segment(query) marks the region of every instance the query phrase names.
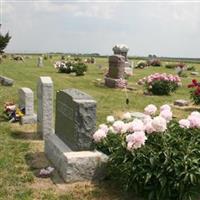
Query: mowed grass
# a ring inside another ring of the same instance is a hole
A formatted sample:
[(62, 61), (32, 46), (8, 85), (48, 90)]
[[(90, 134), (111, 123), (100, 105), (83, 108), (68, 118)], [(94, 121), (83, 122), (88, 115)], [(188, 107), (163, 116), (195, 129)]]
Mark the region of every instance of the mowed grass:
[[(106, 58), (97, 58), (97, 64), (88, 64), (88, 71), (86, 75), (77, 77), (71, 74), (70, 75), (58, 73), (54, 68), (53, 64), (58, 58), (49, 59), (44, 61), (44, 68), (37, 68), (37, 57), (32, 57), (32, 59), (26, 59), (25, 62), (18, 62), (7, 59), (2, 63), (0, 65), (0, 74), (11, 78), (15, 80), (15, 83), (13, 87), (8, 87), (0, 86), (0, 172), (0, 200), (9, 199), (64, 199), (68, 200), (79, 199), (105, 199), (125, 199), (124, 195), (112, 192), (105, 186), (97, 185), (84, 185), (72, 187), (72, 189), (67, 191), (61, 191), (54, 188), (53, 183), (42, 189), (39, 187), (30, 187), (39, 181), (43, 183), (41, 179), (38, 180), (35, 176), (32, 169), (27, 163), (27, 155), (31, 152), (35, 152), (37, 144), (33, 143), (35, 139), (21, 139), (20, 130), (25, 134), (24, 127), (19, 126), (18, 129), (4, 120), (2, 116), (3, 106), (4, 102), (9, 101), (18, 102), (18, 89), (22, 87), (30, 87), (35, 93), (35, 110), (36, 112), (37, 102), (36, 93), (37, 81), (40, 76), (50, 76), (54, 83), (54, 99), (56, 96), (56, 91), (68, 88), (75, 88), (85, 92), (94, 97), (97, 102), (97, 124), (104, 123), (106, 116), (111, 114), (116, 115), (125, 111), (142, 111), (146, 105), (152, 103), (158, 106), (168, 103), (172, 104), (174, 100), (182, 98), (189, 99), (189, 91), (187, 88), (187, 84), (189, 84), (193, 78), (188, 71), (188, 77), (182, 79), (183, 86), (170, 96), (144, 96), (142, 88), (136, 84), (139, 79), (156, 72), (163, 72), (175, 74), (175, 70), (162, 67), (152, 67), (145, 69), (134, 69), (134, 76), (129, 79), (129, 85), (135, 89), (132, 91), (128, 91), (128, 95), (130, 102), (127, 106), (125, 102), (126, 99), (125, 90), (113, 89), (107, 88), (101, 85), (96, 84), (96, 79), (103, 79), (104, 73), (106, 72), (108, 65)], [(186, 116), (188, 112), (177, 110), (174, 109), (174, 113), (178, 118)], [(196, 67), (197, 71), (200, 71), (200, 64), (190, 64)], [(103, 67), (101, 70), (97, 67), (100, 63)], [(35, 128), (32, 128), (34, 134)]]

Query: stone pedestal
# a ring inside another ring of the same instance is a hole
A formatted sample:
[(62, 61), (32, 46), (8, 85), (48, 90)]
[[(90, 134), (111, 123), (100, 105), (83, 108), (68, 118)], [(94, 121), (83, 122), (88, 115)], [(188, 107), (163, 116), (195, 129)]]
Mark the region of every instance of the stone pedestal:
[(54, 133), (53, 124), (53, 83), (50, 77), (40, 77), (38, 81), (37, 90), (38, 107), (37, 116), (37, 131), (41, 138), (44, 138), (46, 135)]
[(80, 181), (96, 180), (94, 179), (100, 180), (104, 178), (105, 172), (105, 165), (107, 161), (108, 157), (104, 154), (100, 152), (96, 151), (81, 151), (75, 152), (70, 149), (57, 135), (53, 134), (49, 135), (45, 138), (45, 153), (50, 161), (52, 162), (64, 180), (65, 182), (70, 183)]
[(23, 87), (25, 88), (20, 88), (18, 94), (19, 92), (19, 106), (20, 108), (24, 108), (25, 110), (25, 115), (21, 117), (20, 123), (23, 124), (32, 124), (37, 122), (37, 116), (34, 112), (34, 98), (33, 91), (29, 88), (27, 88)]

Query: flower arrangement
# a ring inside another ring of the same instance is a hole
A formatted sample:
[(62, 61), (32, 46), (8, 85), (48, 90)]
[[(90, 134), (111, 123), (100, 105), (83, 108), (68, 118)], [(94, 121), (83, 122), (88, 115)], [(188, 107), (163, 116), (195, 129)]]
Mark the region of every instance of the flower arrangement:
[(200, 103), (200, 83), (196, 81), (198, 80), (194, 79), (193, 79), (191, 84), (188, 85), (188, 88), (191, 88), (190, 95), (191, 98), (194, 103), (194, 104), (199, 105)]
[(6, 117), (9, 121), (10, 122), (15, 122), (19, 121), (22, 116), (24, 116), (25, 112), (25, 108), (18, 108), (17, 105), (11, 102), (6, 102), (4, 105), (4, 112), (6, 116)]
[(181, 80), (179, 76), (175, 76), (171, 74), (161, 73), (163, 74), (157, 73), (156, 73), (149, 76), (139, 80), (137, 84), (144, 85), (148, 93), (156, 95), (168, 95), (172, 92), (174, 92), (180, 85), (181, 87)]
[(110, 156), (107, 167), (108, 176), (127, 191), (131, 191), (148, 199), (165, 200), (174, 199), (185, 200), (192, 199), (200, 184), (200, 136), (199, 132), (200, 126), (200, 113), (195, 111), (190, 114), (187, 119), (182, 119), (178, 121), (174, 121), (171, 107), (168, 105), (161, 106), (159, 113), (156, 105), (149, 105), (144, 109), (146, 116), (142, 119), (133, 119), (130, 112), (125, 113), (122, 120), (115, 119), (113, 116), (107, 116), (107, 124), (101, 124), (98, 130), (94, 133), (93, 138), (97, 149)]

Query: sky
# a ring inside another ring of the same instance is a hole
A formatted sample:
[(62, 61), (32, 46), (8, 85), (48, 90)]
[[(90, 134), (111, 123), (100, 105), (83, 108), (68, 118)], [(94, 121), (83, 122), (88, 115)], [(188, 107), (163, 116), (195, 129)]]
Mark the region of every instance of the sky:
[(5, 52), (19, 52), (23, 53), (36, 52), (91, 53), (99, 53), (103, 55), (112, 55), (112, 47), (116, 44), (126, 44), (129, 48), (128, 55), (135, 56), (147, 56), (150, 54), (154, 54), (158, 56), (183, 57), (191, 57), (200, 58), (200, 1), (170, 1), (162, 0), (158, 1), (144, 0), (91, 0), (31, 0), (1, 0), (0, 5), (0, 11), (1, 33), (9, 32), (12, 38)]

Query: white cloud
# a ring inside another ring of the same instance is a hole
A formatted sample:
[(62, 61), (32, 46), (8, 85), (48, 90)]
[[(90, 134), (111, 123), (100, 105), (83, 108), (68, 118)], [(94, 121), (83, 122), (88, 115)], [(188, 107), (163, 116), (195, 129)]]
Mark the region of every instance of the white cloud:
[(160, 55), (189, 56), (198, 57), (200, 40), (199, 36), (200, 32), (200, 3), (175, 3), (171, 2), (159, 3), (136, 3), (130, 2), (116, 3), (58, 3), (50, 1), (45, 2), (33, 1), (35, 2), (20, 3), (18, 2), (14, 3), (4, 2), (5, 9), (3, 13), (3, 29), (9, 30), (12, 36), (12, 40), (8, 47), (8, 51), (44, 51), (87, 52), (96, 51), (102, 53), (111, 53), (112, 46), (116, 43), (126, 43), (130, 48), (130, 54), (134, 54), (145, 55), (150, 53), (154, 53)]

